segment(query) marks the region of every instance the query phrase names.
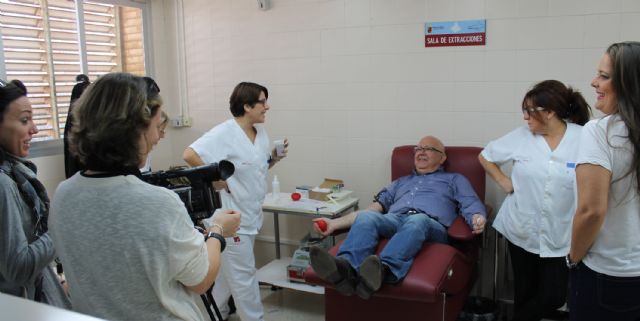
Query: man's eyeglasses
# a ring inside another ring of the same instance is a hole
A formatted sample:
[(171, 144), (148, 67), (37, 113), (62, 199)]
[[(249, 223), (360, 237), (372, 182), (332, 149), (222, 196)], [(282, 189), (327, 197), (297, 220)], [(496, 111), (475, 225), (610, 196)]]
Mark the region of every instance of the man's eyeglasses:
[(424, 152), (434, 152), (439, 153), (444, 155), (444, 152), (439, 150), (434, 147), (430, 146), (416, 146), (414, 147), (414, 151), (415, 153)]
[(522, 110), (523, 114), (527, 114), (528, 115), (538, 112), (546, 110), (544, 107), (523, 107)]
[(260, 99), (262, 100), (257, 100), (256, 104), (262, 104), (263, 106), (266, 105), (267, 101), (267, 99)]

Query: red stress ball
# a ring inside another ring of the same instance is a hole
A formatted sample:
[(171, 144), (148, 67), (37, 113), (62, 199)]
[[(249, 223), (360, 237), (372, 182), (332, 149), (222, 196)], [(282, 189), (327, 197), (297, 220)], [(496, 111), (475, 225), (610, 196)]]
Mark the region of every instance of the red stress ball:
[(316, 221), (315, 223), (320, 230), (324, 232), (327, 228), (327, 224), (326, 221), (322, 220), (318, 220), (320, 221)]
[(293, 201), (297, 201), (301, 199), (301, 194), (297, 192), (295, 192), (291, 194), (291, 198)]

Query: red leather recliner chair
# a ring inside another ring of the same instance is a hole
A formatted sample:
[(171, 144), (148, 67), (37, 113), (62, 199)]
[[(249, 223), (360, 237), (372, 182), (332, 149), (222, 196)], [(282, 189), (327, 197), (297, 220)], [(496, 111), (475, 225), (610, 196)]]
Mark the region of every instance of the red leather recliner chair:
[[(380, 320), (440, 320), (455, 321), (476, 279), (476, 270), (480, 239), (472, 234), (471, 230), (460, 216), (448, 229), (450, 244), (425, 243), (416, 256), (413, 264), (406, 277), (397, 284), (386, 284), (367, 301), (355, 296), (343, 296), (326, 283), (316, 276), (311, 266), (305, 271), (305, 279), (308, 283), (325, 286), (325, 321)], [(446, 147), (447, 160), (444, 165), (446, 171), (460, 173), (467, 177), (481, 200), (484, 201), (485, 191), (485, 172), (477, 158), (482, 149), (477, 147)], [(398, 146), (393, 150), (391, 176), (392, 180), (410, 174), (414, 167), (414, 156), (413, 145)], [(387, 240), (382, 240), (378, 247), (377, 254), (385, 245)], [(330, 250), (331, 254), (336, 255), (340, 243)], [(487, 206), (487, 215), (491, 209)]]

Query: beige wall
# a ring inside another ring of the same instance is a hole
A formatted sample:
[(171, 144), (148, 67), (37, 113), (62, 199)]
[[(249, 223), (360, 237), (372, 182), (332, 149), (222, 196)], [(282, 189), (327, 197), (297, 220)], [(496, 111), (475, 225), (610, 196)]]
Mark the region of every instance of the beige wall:
[[(640, 1), (632, 0), (311, 0), (271, 0), (272, 9), (260, 11), (255, 0), (184, 0), (187, 59), (188, 104), (194, 127), (172, 129), (152, 154), (154, 167), (159, 170), (181, 162), (182, 150), (208, 129), (229, 117), (228, 99), (233, 86), (241, 81), (254, 81), (269, 87), (271, 109), (267, 115), (267, 130), (273, 139), (287, 137), (290, 141), (290, 156), (272, 171), (279, 176), (282, 191), (290, 191), (298, 184), (317, 184), (325, 177), (341, 178), (361, 198), (361, 207), (367, 206), (376, 192), (389, 181), (390, 151), (397, 144), (412, 144), (425, 134), (438, 135), (446, 144), (482, 146), (522, 123), (520, 108), (521, 97), (533, 83), (548, 78), (559, 79), (581, 90), (589, 102), (595, 101), (589, 85), (598, 60), (607, 45), (615, 41), (640, 39)], [(180, 109), (177, 89), (175, 0), (153, 0), (152, 4), (154, 68), (169, 114), (176, 115)], [(482, 47), (423, 48), (425, 21), (487, 19), (487, 45)], [(61, 156), (36, 159), (48, 190), (52, 191), (63, 176)], [(286, 218), (280, 221), (284, 243), (294, 244), (309, 230), (309, 220), (300, 218)], [(267, 213), (257, 246), (259, 266), (273, 256), (272, 216)], [(499, 207), (503, 196), (491, 182), (488, 189), (488, 201)]]
[[(631, 0), (604, 1), (588, 0), (559, 1), (521, 0), (353, 0), (317, 1), (273, 0), (271, 9), (260, 12), (255, 1), (209, 0), (185, 1), (188, 87), (193, 128), (178, 130), (173, 143), (184, 147), (207, 130), (230, 116), (227, 101), (233, 86), (240, 81), (254, 81), (269, 87), (271, 109), (267, 115), (266, 125), (271, 138), (289, 137), (291, 155), (271, 172), (279, 176), (282, 191), (290, 191), (298, 184), (317, 184), (325, 177), (342, 178), (348, 188), (356, 191), (364, 208), (381, 187), (389, 182), (390, 152), (394, 145), (415, 143), (424, 134), (438, 135), (446, 144), (481, 146), (522, 124), (520, 108), (521, 98), (529, 87), (538, 81), (551, 78), (559, 79), (581, 90), (590, 103), (595, 99), (589, 84), (599, 58), (606, 46), (615, 41), (640, 39), (640, 2)], [(424, 22), (460, 20), (487, 19), (487, 45), (482, 47), (424, 48)], [(283, 238), (293, 244), (308, 230), (308, 219), (285, 219), (281, 227)], [(488, 201), (499, 206), (503, 196), (491, 182), (488, 189)], [(268, 240), (272, 235), (271, 215), (267, 214), (260, 240)]]

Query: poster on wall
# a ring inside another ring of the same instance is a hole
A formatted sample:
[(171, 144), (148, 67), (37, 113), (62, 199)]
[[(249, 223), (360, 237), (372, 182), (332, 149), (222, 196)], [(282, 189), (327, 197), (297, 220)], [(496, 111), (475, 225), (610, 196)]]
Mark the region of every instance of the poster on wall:
[(485, 45), (486, 37), (486, 20), (465, 20), (463, 21), (433, 22), (425, 22), (425, 47), (468, 46), (474, 46)]

